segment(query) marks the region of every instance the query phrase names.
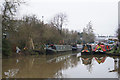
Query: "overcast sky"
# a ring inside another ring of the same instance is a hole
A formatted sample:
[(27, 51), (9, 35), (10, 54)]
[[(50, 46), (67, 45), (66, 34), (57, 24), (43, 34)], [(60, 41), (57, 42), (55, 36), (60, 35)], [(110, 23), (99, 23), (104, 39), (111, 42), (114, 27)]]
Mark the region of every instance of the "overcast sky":
[(85, 27), (88, 22), (91, 21), (93, 26), (94, 31), (96, 34), (105, 35), (113, 35), (117, 32), (116, 31), (118, 24), (118, 0), (24, 0), (26, 3), (26, 5), (22, 5), (20, 9), (18, 14), (19, 16), (20, 17), (24, 15), (29, 15), (36, 14), (40, 20), (44, 15), (44, 21), (47, 22), (56, 14), (60, 12), (66, 13), (68, 17), (68, 21), (66, 26), (64, 26), (64, 28), (68, 28), (69, 30), (73, 30), (82, 31), (83, 27)]

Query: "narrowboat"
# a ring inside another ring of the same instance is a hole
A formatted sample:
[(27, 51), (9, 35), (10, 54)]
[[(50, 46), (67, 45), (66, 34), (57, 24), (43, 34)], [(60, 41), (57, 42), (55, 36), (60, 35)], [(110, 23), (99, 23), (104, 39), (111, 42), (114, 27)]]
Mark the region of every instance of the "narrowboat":
[(76, 51), (81, 51), (82, 47), (82, 45), (78, 44), (72, 44), (74, 45), (70, 45), (72, 46), (72, 50), (74, 51), (78, 50)]
[(70, 45), (56, 45), (50, 44), (52, 45), (46, 45), (46, 49), (45, 47), (47, 53), (48, 52), (58, 52), (67, 51), (71, 51), (72, 50), (72, 46)]
[(114, 47), (114, 45), (112, 44), (108, 44), (109, 48), (109, 51), (113, 49)]
[(112, 50), (113, 46), (113, 44), (105, 44), (105, 48), (107, 52), (108, 51)]
[(99, 53), (102, 54), (100, 53), (104, 54), (106, 52), (106, 48), (104, 44), (100, 44), (99, 42), (98, 46), (97, 44), (94, 50), (93, 48), (93, 53), (96, 54), (96, 53), (99, 54)]
[(77, 44), (73, 44), (75, 45), (72, 45), (72, 49), (73, 51), (77, 50)]
[(106, 47), (106, 51), (110, 51), (110, 46), (108, 45), (104, 46)]
[(97, 44), (93, 44), (91, 45), (92, 49), (92, 51), (93, 53), (95, 49)]
[(77, 44), (77, 50), (80, 51), (82, 51), (80, 50), (84, 47), (83, 46), (82, 44)]
[(91, 45), (85, 44), (84, 43), (82, 50), (81, 49), (81, 54), (92, 54), (92, 50)]

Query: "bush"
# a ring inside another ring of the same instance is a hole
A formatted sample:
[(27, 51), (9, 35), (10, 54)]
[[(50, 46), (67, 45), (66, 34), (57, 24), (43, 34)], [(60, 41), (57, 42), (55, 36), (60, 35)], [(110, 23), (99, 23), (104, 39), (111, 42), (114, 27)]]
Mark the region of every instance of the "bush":
[(2, 42), (2, 54), (5, 56), (10, 56), (12, 52), (11, 45), (9, 41), (5, 39), (3, 39)]

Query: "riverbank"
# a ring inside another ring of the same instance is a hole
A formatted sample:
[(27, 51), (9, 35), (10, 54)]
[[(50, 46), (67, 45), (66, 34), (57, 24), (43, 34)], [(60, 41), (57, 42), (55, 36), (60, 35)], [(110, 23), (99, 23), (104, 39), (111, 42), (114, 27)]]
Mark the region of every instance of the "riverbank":
[(6, 58), (15, 57), (23, 56), (34, 55), (38, 55), (45, 54), (45, 50), (25, 50), (27, 51), (22, 51), (18, 53), (14, 52), (11, 53), (13, 54), (9, 56), (3, 55), (2, 54), (2, 58)]

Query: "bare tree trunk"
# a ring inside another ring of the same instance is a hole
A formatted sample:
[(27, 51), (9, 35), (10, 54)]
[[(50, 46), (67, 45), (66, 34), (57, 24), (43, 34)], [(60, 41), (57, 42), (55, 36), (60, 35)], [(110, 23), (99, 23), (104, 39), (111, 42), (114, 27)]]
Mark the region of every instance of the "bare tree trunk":
[(29, 40), (26, 44), (29, 50), (30, 49), (34, 49), (34, 44), (32, 38), (29, 38)]
[(34, 45), (33, 40), (34, 39), (30, 38), (30, 43), (31, 49), (34, 49)]

